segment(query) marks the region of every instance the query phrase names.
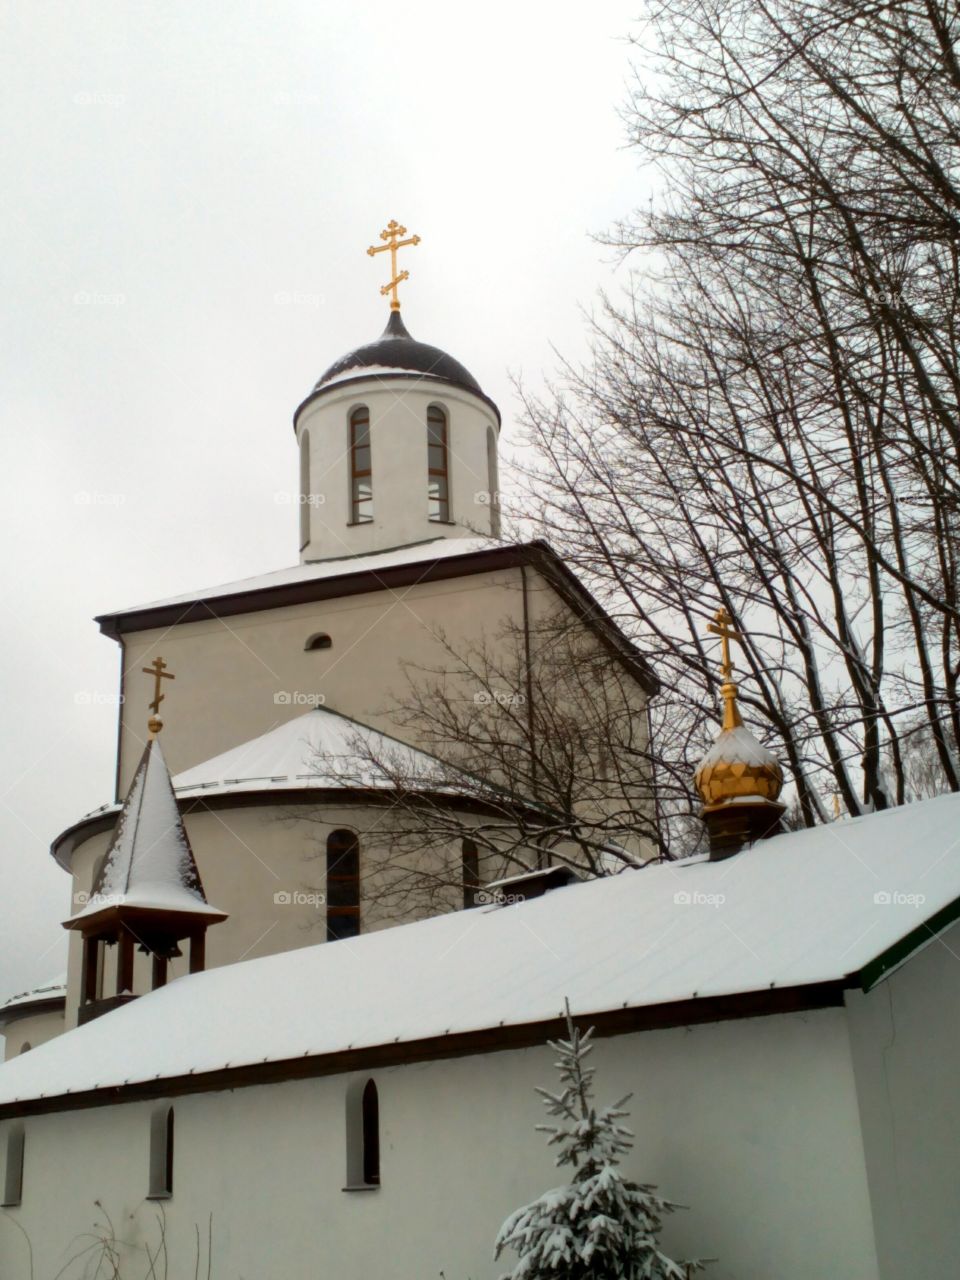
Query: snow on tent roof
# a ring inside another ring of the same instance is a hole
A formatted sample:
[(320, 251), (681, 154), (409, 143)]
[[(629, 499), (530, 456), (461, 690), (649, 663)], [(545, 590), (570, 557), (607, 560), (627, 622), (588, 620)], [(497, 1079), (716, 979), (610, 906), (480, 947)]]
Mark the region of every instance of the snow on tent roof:
[(255, 576), (195, 590), (180, 595), (108, 612), (103, 617), (111, 617), (174, 605), (265, 589), (333, 578), (364, 572), (377, 572), (404, 565), (426, 562), (487, 550), (492, 547), (510, 545), (482, 537), (464, 538), (439, 538), (369, 554), (349, 556), (305, 563)]
[(182, 821), (170, 777), (159, 740), (155, 738), (148, 742), (126, 797), (103, 865), (88, 904), (70, 919), (70, 923), (98, 914), (109, 904), (209, 913), (196, 865)]
[(0, 1106), (110, 1086), (400, 1042), (555, 1018), (568, 996), (575, 1015), (833, 981), (856, 974), (960, 899), (960, 795), (949, 795), (875, 815), (775, 837), (726, 860), (663, 864), (562, 887), (529, 902), (465, 911), (186, 976), (0, 1066)]

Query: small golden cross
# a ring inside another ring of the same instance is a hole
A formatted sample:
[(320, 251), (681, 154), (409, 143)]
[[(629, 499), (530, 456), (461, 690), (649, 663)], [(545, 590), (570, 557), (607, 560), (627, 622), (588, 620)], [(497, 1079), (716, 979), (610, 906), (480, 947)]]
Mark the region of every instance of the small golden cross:
[(174, 675), (166, 670), (166, 665), (162, 658), (157, 657), (152, 665), (142, 669), (143, 673), (154, 675), (154, 700), (148, 705), (155, 715), (158, 715), (160, 702), (164, 700), (165, 695), (161, 691), (161, 679), (175, 679)]
[(405, 270), (397, 272), (397, 249), (411, 244), (415, 246), (420, 243), (420, 238), (417, 234), (402, 240), (408, 230), (395, 220), (391, 220), (386, 229), (381, 232), (379, 237), (387, 243), (379, 246), (370, 246), (366, 252), (372, 257), (378, 253), (389, 250), (391, 254), (391, 281), (380, 289), (381, 295), (393, 294), (390, 306), (391, 311), (400, 311), (400, 304), (397, 294), (398, 285), (409, 278), (409, 272)]
[(730, 639), (735, 640), (742, 644), (743, 640), (742, 634), (733, 629), (733, 619), (724, 606), (718, 611), (713, 622), (707, 623), (707, 630), (720, 636), (722, 641), (722, 650), (721, 673), (725, 680), (729, 681), (733, 673), (734, 665), (731, 659), (730, 648)]

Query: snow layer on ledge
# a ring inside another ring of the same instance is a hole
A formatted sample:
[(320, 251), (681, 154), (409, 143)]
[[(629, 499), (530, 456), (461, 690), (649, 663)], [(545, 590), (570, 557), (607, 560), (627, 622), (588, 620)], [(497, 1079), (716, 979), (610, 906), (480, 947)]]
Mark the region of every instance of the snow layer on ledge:
[(112, 617), (141, 611), (276, 587), (329, 579), (365, 572), (377, 572), (400, 566), (422, 563), (431, 564), (442, 559), (508, 545), (486, 537), (454, 538), (439, 538), (369, 554), (334, 558), (295, 565), (256, 576), (198, 589), (180, 595), (108, 612), (102, 616)]
[[(406, 786), (453, 792), (454, 772), (436, 758), (327, 708), (316, 708), (256, 738), (181, 773), (172, 780), (178, 798), (221, 793), (310, 787), (329, 788), (356, 787), (383, 789), (401, 783)], [(457, 790), (476, 792), (478, 786), (465, 777)]]
[(725, 861), (661, 864), (560, 888), (529, 902), (459, 912), (346, 940), (312, 946), (185, 977), (0, 1066), (0, 1104), (258, 1062), (296, 1058), (555, 1017), (568, 996), (575, 1015), (838, 979), (859, 970), (960, 896), (960, 795), (950, 795), (884, 813), (773, 838)]

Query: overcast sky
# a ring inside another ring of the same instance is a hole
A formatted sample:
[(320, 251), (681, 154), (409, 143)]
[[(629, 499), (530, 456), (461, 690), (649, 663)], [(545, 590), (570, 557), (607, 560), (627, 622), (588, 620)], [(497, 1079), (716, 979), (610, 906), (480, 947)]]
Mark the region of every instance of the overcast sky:
[(516, 416), (510, 373), (535, 383), (555, 365), (550, 345), (575, 358), (585, 350), (580, 310), (623, 273), (590, 237), (646, 197), (618, 115), (629, 76), (633, 2), (604, 0), (583, 4), (368, 0), (337, 6), (312, 0), (144, 0), (0, 0), (3, 200), (0, 204), (3, 573), (8, 619), (2, 652), (4, 719), (0, 821), (0, 998), (46, 979), (64, 967), (69, 882), (47, 853), (54, 834), (112, 796), (119, 650), (90, 621), (96, 613), (293, 563), (297, 561), (296, 509), (275, 499), (297, 483), (291, 413), (330, 362), (382, 331), (384, 260), (364, 253), (392, 217), (423, 238), (407, 255), (403, 318), (415, 337), (441, 346), (462, 361), (501, 407), (508, 447)]

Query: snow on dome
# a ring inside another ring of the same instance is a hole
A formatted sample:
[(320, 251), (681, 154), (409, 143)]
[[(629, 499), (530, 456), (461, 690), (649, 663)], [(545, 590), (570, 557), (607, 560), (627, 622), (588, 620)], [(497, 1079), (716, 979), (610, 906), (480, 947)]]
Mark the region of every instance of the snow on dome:
[(186, 976), (0, 1066), (0, 1107), (63, 1095), (260, 1063), (295, 1059), (554, 1019), (568, 996), (575, 1016), (812, 984), (869, 985), (947, 928), (960, 912), (960, 794), (952, 794), (871, 815), (778, 835), (726, 862), (692, 860), (682, 865), (657, 864), (575, 884), (526, 902), (457, 912), (365, 934), (345, 942), (323, 943)]
[(740, 762), (759, 767), (779, 767), (775, 756), (761, 744), (746, 726), (740, 725), (733, 729), (724, 731), (703, 758), (701, 767), (722, 762), (731, 763)]
[(318, 707), (222, 754), (178, 774), (172, 782), (178, 797), (187, 797), (199, 791), (219, 793), (311, 787), (381, 789), (393, 788), (400, 782), (407, 787), (446, 792), (477, 791), (477, 783), (431, 755), (329, 709)]
[(438, 348), (415, 340), (407, 330), (398, 311), (391, 311), (386, 328), (377, 340), (359, 347), (343, 356), (327, 369), (317, 382), (314, 391), (319, 392), (348, 376), (355, 377), (374, 375), (382, 369), (389, 369), (407, 376), (412, 373), (438, 378), (462, 387), (478, 395), (483, 394), (477, 381), (460, 362)]
[(783, 786), (783, 772), (775, 756), (760, 744), (753, 734), (742, 723), (722, 731), (697, 768), (694, 781), (706, 806), (757, 801), (776, 801)]

